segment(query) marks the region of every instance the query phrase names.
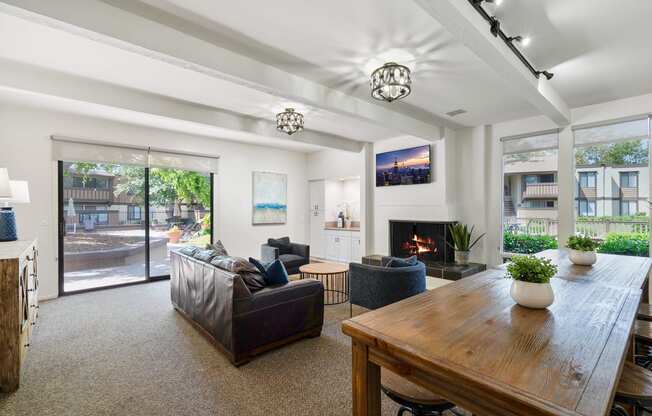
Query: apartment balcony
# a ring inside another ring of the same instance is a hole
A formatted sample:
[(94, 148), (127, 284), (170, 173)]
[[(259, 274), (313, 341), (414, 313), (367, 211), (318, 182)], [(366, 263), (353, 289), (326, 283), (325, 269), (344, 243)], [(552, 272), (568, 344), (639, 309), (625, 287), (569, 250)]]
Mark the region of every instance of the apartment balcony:
[(116, 196), (112, 190), (106, 189), (84, 188), (69, 188), (63, 190), (64, 194), (64, 201), (68, 201), (71, 197), (75, 202), (82, 203), (121, 203), (125, 204), (132, 203), (138, 203), (135, 196), (122, 193)]
[(620, 189), (621, 199), (630, 199), (630, 200), (634, 199), (638, 199), (639, 194), (638, 193), (638, 187), (621, 187)]
[(552, 198), (558, 198), (558, 183), (539, 183), (537, 184), (527, 184), (522, 196), (523, 199)]
[(595, 187), (586, 187), (580, 186), (579, 191), (579, 198), (584, 199), (596, 199), (597, 195), (597, 188)]

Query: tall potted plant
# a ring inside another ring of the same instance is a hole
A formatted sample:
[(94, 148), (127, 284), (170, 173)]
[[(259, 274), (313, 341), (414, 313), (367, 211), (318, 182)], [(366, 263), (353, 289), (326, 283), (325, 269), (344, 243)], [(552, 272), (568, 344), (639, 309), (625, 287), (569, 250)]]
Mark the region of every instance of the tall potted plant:
[(520, 255), (511, 257), (511, 261), (507, 266), (507, 273), (506, 277), (513, 279), (510, 290), (510, 295), (518, 304), (529, 308), (540, 309), (546, 308), (552, 304), (554, 300), (554, 293), (549, 280), (556, 274), (558, 267), (552, 263), (550, 259), (540, 258), (533, 256)]
[(597, 260), (596, 250), (599, 244), (588, 236), (580, 235), (573, 236), (570, 236), (565, 247), (569, 248), (569, 258), (571, 262), (577, 265), (590, 266), (594, 264)]
[(448, 227), (453, 241), (453, 245), (448, 244), (455, 250), (455, 262), (458, 264), (464, 265), (468, 264), (470, 251), (486, 233), (483, 233), (471, 242), (474, 229), (474, 225), (469, 230), (467, 225), (458, 223)]

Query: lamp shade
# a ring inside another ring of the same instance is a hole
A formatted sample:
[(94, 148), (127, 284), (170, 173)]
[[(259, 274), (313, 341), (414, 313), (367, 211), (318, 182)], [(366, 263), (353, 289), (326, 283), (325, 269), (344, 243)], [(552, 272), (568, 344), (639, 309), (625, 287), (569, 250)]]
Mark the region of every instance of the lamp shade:
[(11, 197), (0, 197), (0, 201), (17, 204), (30, 203), (29, 191), (28, 186), (28, 182), (20, 180), (10, 180), (9, 183), (11, 191)]
[(0, 168), (0, 198), (4, 199), (12, 197), (12, 192), (7, 168)]

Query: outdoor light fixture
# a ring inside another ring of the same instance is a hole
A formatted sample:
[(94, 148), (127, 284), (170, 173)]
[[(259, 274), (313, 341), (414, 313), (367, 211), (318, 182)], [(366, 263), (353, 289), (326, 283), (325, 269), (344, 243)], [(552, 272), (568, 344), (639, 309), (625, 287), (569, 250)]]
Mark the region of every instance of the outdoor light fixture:
[(389, 62), (372, 72), (370, 80), (371, 94), (374, 99), (390, 102), (407, 97), (411, 91), (411, 72), (409, 68), (403, 65), (398, 64), (394, 62)]
[(304, 128), (304, 118), (303, 114), (295, 112), (294, 108), (286, 108), (285, 111), (276, 115), (277, 126), (277, 130), (288, 134), (289, 135), (302, 131)]
[(513, 43), (515, 42), (519, 42), (521, 46), (526, 47), (530, 44), (531, 40), (529, 36), (515, 36), (509, 37), (500, 29), (500, 21), (494, 16), (489, 15), (485, 9), (481, 6), (483, 2), (493, 3), (499, 5), (503, 0), (468, 0), (473, 7), (490, 25), (490, 33), (494, 36), (501, 39), (507, 46), (537, 79), (543, 74), (549, 81), (554, 75), (553, 73), (546, 71), (540, 71), (534, 68), (532, 65)]

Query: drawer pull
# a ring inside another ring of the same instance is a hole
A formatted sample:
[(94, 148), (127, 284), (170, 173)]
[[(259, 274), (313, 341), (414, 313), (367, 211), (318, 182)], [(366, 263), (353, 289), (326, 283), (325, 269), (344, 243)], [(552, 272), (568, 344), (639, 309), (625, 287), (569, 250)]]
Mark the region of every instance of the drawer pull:
[(28, 343), (24, 345), (26, 348), (30, 347), (30, 344)]
[(36, 290), (34, 289), (29, 289), (26, 291), (30, 292), (34, 292)]

